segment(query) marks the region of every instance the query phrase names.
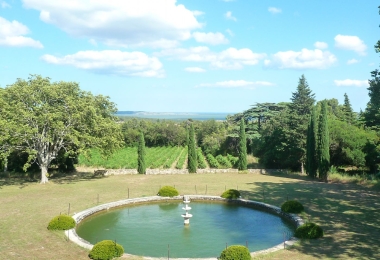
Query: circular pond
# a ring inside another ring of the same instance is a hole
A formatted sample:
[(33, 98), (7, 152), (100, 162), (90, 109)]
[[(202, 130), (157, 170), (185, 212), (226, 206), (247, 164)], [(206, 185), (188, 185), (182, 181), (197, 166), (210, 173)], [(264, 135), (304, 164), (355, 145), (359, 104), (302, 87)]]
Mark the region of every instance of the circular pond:
[(283, 242), (284, 235), (288, 238), (292, 236), (294, 231), (294, 226), (278, 216), (248, 207), (231, 203), (199, 202), (192, 201), (189, 205), (192, 209), (188, 212), (194, 216), (190, 219), (190, 225), (186, 226), (182, 217), (184, 203), (176, 201), (132, 205), (103, 212), (87, 218), (78, 225), (76, 231), (79, 236), (93, 244), (106, 239), (114, 240), (123, 246), (126, 253), (142, 256), (159, 257), (165, 257), (169, 254), (171, 258), (196, 258), (217, 257), (226, 246), (235, 244), (248, 245), (249, 251), (256, 251), (272, 247)]

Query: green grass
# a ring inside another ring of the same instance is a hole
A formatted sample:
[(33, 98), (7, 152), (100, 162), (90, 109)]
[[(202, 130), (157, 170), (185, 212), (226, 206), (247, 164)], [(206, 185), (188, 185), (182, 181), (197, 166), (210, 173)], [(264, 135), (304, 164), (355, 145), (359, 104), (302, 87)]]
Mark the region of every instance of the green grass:
[[(151, 196), (157, 194), (159, 188), (166, 185), (175, 186), (180, 194), (196, 194), (220, 195), (227, 189), (238, 189), (243, 197), (279, 206), (287, 199), (300, 201), (305, 207), (304, 217), (324, 228), (325, 236), (321, 239), (303, 241), (289, 249), (256, 257), (256, 259), (380, 259), (380, 203), (378, 191), (355, 184), (313, 182), (303, 176), (279, 174), (275, 175), (243, 174), (232, 173), (220, 174), (160, 175), (130, 175), (95, 178), (85, 173), (70, 177), (52, 179), (45, 185), (13, 179), (0, 179), (0, 259), (88, 259), (88, 251), (66, 240), (62, 231), (48, 231), (47, 226), (51, 218), (61, 213), (68, 213), (68, 207), (70, 202), (70, 215), (98, 204), (104, 203), (127, 198), (129, 188), (129, 197)], [(138, 259), (138, 257), (129, 257), (125, 259)]]

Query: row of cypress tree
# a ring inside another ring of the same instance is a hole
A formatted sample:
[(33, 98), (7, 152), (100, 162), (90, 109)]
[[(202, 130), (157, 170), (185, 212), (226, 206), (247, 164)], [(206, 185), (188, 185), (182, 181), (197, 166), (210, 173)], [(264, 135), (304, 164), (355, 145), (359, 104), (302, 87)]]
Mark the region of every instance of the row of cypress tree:
[[(188, 148), (188, 169), (189, 173), (196, 173), (198, 165), (195, 141), (195, 135), (194, 128), (193, 124), (190, 124), (190, 127), (187, 133), (186, 139)], [(245, 130), (245, 126), (243, 118), (240, 124), (239, 147), (239, 153), (238, 170), (247, 170), (247, 152)], [(146, 174), (145, 153), (145, 142), (143, 133), (141, 132), (138, 147), (138, 166), (137, 170), (139, 174)]]

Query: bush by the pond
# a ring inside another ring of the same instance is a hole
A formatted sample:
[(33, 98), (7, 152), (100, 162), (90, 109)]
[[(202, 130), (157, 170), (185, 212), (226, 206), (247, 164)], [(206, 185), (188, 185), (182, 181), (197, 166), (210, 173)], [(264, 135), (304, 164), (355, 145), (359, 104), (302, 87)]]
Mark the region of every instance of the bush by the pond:
[(226, 190), (221, 196), (222, 198), (231, 199), (236, 199), (240, 197), (241, 196), (239, 191), (234, 189), (228, 189), (230, 190)]
[(165, 186), (161, 188), (158, 193), (159, 196), (168, 197), (178, 196), (179, 194), (179, 193), (174, 187), (170, 186)]
[(247, 247), (239, 245), (232, 245), (223, 250), (220, 255), (219, 260), (238, 260), (236, 259), (243, 260), (250, 260), (251, 258), (250, 253)]
[(283, 212), (290, 213), (299, 213), (303, 211), (304, 209), (303, 205), (299, 202), (294, 200), (289, 200), (282, 204), (281, 209)]
[(308, 222), (298, 227), (295, 232), (295, 237), (299, 238), (303, 238), (312, 239), (323, 237), (324, 233), (323, 234), (323, 229), (316, 224), (314, 223)]
[(76, 224), (75, 220), (70, 216), (66, 215), (60, 215), (55, 217), (49, 222), (49, 223), (47, 228), (50, 230), (68, 230), (74, 228)]
[(103, 240), (94, 245), (92, 249), (89, 254), (89, 257), (92, 259), (101, 260), (105, 260), (112, 259), (116, 257), (119, 257), (123, 255), (124, 251), (123, 247), (119, 244), (115, 243), (115, 241), (109, 240)]

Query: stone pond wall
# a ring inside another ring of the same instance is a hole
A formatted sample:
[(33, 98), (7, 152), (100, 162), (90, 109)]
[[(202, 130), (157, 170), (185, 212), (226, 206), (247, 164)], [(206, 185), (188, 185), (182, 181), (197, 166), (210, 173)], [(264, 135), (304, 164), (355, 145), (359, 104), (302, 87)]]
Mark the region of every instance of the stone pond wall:
[[(209, 201), (218, 201), (232, 203), (236, 203), (240, 205), (248, 206), (269, 212), (280, 216), (292, 222), (297, 227), (304, 223), (302, 219), (297, 215), (282, 212), (280, 208), (275, 206), (260, 202), (242, 199), (230, 200), (222, 198), (218, 196), (194, 195), (185, 195), (194, 201), (208, 200)], [(73, 217), (77, 224), (79, 223), (87, 217), (101, 211), (106, 211), (112, 208), (124, 206), (130, 204), (136, 204), (153, 202), (160, 201), (169, 201), (171, 200), (182, 201), (184, 196), (169, 197), (151, 196), (152, 197), (147, 197), (128, 199), (118, 201), (100, 205), (90, 208), (78, 213), (75, 213)], [(65, 231), (67, 238), (80, 246), (90, 250), (93, 246), (92, 244), (78, 236), (74, 229)], [(285, 247), (285, 245), (291, 245), (297, 240), (293, 237), (284, 243), (268, 249), (250, 253), (252, 256), (263, 253), (271, 252), (279, 250)], [(141, 259), (159, 259), (161, 258), (148, 257), (144, 257)], [(216, 258), (206, 258), (208, 259), (216, 260)]]

